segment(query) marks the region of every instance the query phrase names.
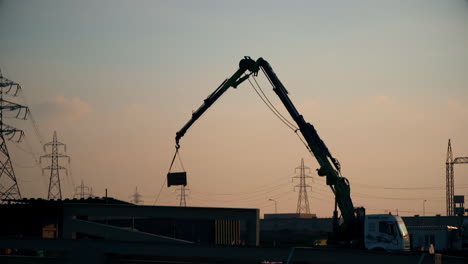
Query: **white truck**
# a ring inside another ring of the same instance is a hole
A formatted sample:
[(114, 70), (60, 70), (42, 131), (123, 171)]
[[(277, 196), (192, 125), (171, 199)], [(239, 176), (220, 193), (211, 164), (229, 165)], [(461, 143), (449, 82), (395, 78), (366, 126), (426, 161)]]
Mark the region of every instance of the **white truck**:
[(366, 249), (373, 250), (410, 250), (410, 238), (404, 222), (401, 217), (389, 214), (377, 214), (375, 215), (366, 215), (364, 223), (364, 245)]

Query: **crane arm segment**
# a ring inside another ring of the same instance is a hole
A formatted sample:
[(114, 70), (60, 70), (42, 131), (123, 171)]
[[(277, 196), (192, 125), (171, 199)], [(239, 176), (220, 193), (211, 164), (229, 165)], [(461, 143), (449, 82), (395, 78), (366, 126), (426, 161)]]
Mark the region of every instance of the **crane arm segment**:
[(274, 91), (280, 99), (291, 116), (296, 123), (308, 146), (319, 163), (320, 167), (317, 171), (320, 176), (326, 176), (327, 185), (330, 185), (335, 194), (336, 201), (340, 209), (344, 222), (348, 226), (353, 226), (355, 219), (355, 212), (353, 203), (350, 194), (350, 189), (348, 180), (340, 175), (340, 165), (337, 159), (334, 158), (323, 141), (322, 141), (313, 125), (305, 121), (303, 117), (298, 111), (288, 96), (288, 92), (279, 79), (268, 62), (262, 58), (257, 59), (257, 65), (261, 68), (273, 86)]
[(258, 68), (255, 62), (250, 57), (246, 57), (240, 61), (239, 65), (239, 69), (229, 78), (223, 81), (219, 87), (205, 99), (203, 104), (195, 111), (192, 113), (192, 117), (176, 134), (175, 140), (176, 142), (176, 148), (180, 147), (179, 140), (184, 136), (187, 131), (204, 113), (209, 108), (231, 87), (235, 88), (244, 81), (250, 76), (250, 74), (242, 75), (248, 71), (255, 74), (258, 72)]
[(334, 158), (325, 144), (321, 139), (313, 125), (305, 121), (303, 117), (298, 111), (288, 96), (288, 92), (279, 79), (268, 62), (262, 58), (255, 61), (249, 57), (246, 57), (240, 61), (238, 70), (229, 78), (222, 82), (220, 86), (204, 100), (203, 104), (198, 109), (192, 113), (192, 117), (176, 134), (176, 148), (180, 147), (179, 142), (188, 130), (203, 114), (212, 105), (231, 87), (235, 88), (244, 81), (252, 74), (256, 76), (261, 69), (271, 83), (274, 91), (280, 99), (290, 115), (296, 123), (310, 150), (318, 161), (320, 168), (316, 170), (320, 176), (326, 176), (326, 182), (331, 188), (335, 195), (336, 202), (341, 212), (344, 221), (345, 229), (353, 229), (356, 223), (355, 210), (351, 199), (349, 183), (347, 179), (340, 174), (340, 165), (337, 159)]

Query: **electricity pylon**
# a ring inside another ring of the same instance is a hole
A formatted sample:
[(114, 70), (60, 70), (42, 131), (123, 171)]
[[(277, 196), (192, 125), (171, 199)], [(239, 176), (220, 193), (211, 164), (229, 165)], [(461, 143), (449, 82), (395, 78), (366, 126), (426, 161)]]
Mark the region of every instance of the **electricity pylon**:
[(455, 199), (454, 190), (454, 164), (468, 164), (468, 157), (458, 157), (454, 158), (453, 156), (451, 144), (451, 140), (449, 139), (448, 143), (446, 163), (446, 204), (447, 216), (455, 216), (457, 213), (455, 209), (455, 203), (458, 203), (453, 199)]
[(301, 164), (299, 167), (295, 168), (295, 171), (299, 170), (299, 176), (292, 177), (294, 178), (298, 178), (300, 179), (300, 183), (294, 187), (294, 189), (299, 188), (299, 194), (296, 213), (301, 214), (301, 213), (310, 214), (310, 208), (308, 199), (307, 188), (311, 188), (311, 186), (307, 184), (306, 183), (306, 178), (312, 178), (312, 177), (306, 174), (306, 170), (308, 170), (310, 174), (310, 168), (305, 166), (304, 165), (304, 161), (305, 160), (301, 159)]
[(138, 193), (137, 187), (135, 187), (135, 191), (133, 195), (132, 194), (133, 199), (130, 201), (133, 202), (135, 204), (142, 204), (143, 202), (142, 198), (141, 200), (142, 195)]
[(80, 185), (75, 187), (74, 199), (75, 198), (79, 198), (81, 199), (94, 197), (92, 188), (85, 186), (83, 180), (81, 180), (81, 184)]
[(448, 143), (447, 153), (446, 164), (446, 206), (447, 216), (454, 216), (454, 184), (454, 178), (453, 161), (453, 157), (451, 145), (451, 141), (449, 138)]
[(59, 147), (63, 147), (64, 152), (66, 152), (66, 145), (62, 143), (57, 140), (57, 134), (55, 130), (54, 132), (52, 141), (44, 145), (44, 152), (47, 152), (47, 147), (50, 147), (51, 153), (44, 155), (40, 157), (40, 163), (45, 158), (49, 158), (51, 161), (51, 165), (43, 168), (43, 175), (45, 170), (50, 170), (50, 178), (48, 192), (48, 199), (62, 199), (62, 195), (60, 179), (60, 171), (63, 169), (68, 176), (68, 169), (64, 167), (59, 165), (59, 159), (66, 158), (70, 164), (70, 157), (59, 152)]
[[(13, 118), (25, 120), (29, 113), (29, 107), (9, 101), (4, 98), (6, 96), (16, 97), (21, 91), (21, 87), (19, 84), (4, 77), (0, 70), (0, 202), (9, 199), (17, 199), (21, 198), (21, 195), (17, 180), (8, 150), (6, 140), (15, 141), (19, 143), (24, 137), (24, 131), (4, 123), (4, 118)], [(9, 115), (8, 113), (14, 113)]]
[(182, 185), (181, 184), (180, 189), (175, 190), (181, 192), (176, 196), (180, 198), (179, 205), (182, 207), (186, 207), (186, 197), (189, 195), (185, 192), (190, 190), (185, 187), (187, 186)]

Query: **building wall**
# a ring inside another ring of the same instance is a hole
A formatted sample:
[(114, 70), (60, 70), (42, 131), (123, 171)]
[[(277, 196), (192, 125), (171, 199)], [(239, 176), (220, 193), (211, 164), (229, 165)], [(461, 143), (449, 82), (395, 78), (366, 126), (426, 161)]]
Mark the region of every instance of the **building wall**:
[(140, 206), (106, 198), (106, 200), (101, 199), (79, 200), (57, 200), (23, 199), (11, 204), (0, 204), (0, 238), (31, 238), (35, 239), (48, 238), (80, 239), (84, 238), (100, 240), (105, 239), (123, 241), (153, 241), (173, 243), (191, 243), (233, 245), (247, 245), (254, 246), (259, 244), (259, 209), (221, 208), (185, 207), (153, 206)]
[(447, 226), (443, 227), (411, 227), (407, 227), (411, 237), (411, 245), (413, 250), (427, 250), (431, 244), (434, 245), (434, 249), (437, 251), (450, 250), (459, 249), (461, 243), (459, 230), (448, 227)]
[(332, 218), (288, 218), (284, 219), (278, 218), (260, 219), (260, 234), (261, 244), (266, 245), (300, 245), (311, 246), (317, 240), (327, 239), (328, 235), (332, 230)]
[(450, 226), (461, 227), (462, 224), (464, 219), (468, 219), (468, 217), (452, 216), (405, 216), (407, 217), (402, 217), (402, 218), (407, 226)]

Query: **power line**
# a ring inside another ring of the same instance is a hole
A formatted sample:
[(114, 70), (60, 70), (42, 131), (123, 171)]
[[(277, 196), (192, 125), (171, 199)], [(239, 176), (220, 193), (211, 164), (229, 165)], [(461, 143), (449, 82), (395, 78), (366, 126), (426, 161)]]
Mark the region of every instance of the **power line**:
[[(264, 199), (264, 197), (268, 194), (278, 191), (284, 188), (280, 188), (287, 185), (283, 184), (279, 184), (281, 185), (278, 185), (273, 188), (259, 192), (258, 193), (243, 197), (238, 197), (234, 200), (239, 201), (243, 201), (255, 199)], [(210, 199), (212, 198), (210, 197), (206, 197), (210, 195), (204, 195), (195, 191), (191, 193), (195, 194), (193, 195), (198, 195), (202, 197), (204, 196), (205, 198)], [(229, 200), (218, 200), (216, 201), (225, 202), (229, 202)], [(258, 197), (263, 197), (261, 198), (256, 198)]]
[(276, 188), (276, 189), (262, 193), (258, 193), (258, 194), (247, 197), (241, 198), (237, 198), (233, 200), (225, 200), (213, 199), (212, 197), (208, 197), (201, 195), (197, 194), (196, 192), (192, 192), (191, 198), (192, 197), (196, 197), (203, 200), (208, 201), (210, 201), (222, 203), (230, 203), (234, 201), (237, 202), (247, 202), (262, 201), (266, 199), (268, 197), (274, 197), (278, 195), (279, 194), (274, 192), (280, 191), (284, 191), (280, 193), (282, 194), (287, 193), (293, 193), (289, 190), (280, 190), (280, 188)]
[[(16, 142), (13, 142), (15, 147), (31, 156), (33, 159), (33, 165), (26, 165), (20, 164), (12, 160), (12, 163), (17, 167), (25, 169), (36, 168), (37, 168), (42, 171), (42, 167), (37, 156), (36, 157), (37, 153), (33, 152), (32, 148), (28, 142), (28, 137), (29, 136), (25, 135), (24, 140), (25, 143), (28, 150), (27, 150), (20, 146), (20, 144)], [(47, 180), (43, 174), (41, 172), (42, 177), (41, 177), (44, 188), (45, 189), (47, 189)], [(20, 181), (22, 181), (21, 178)]]
[[(28, 114), (29, 119), (31, 122), (33, 126), (34, 131), (37, 138), (41, 145), (44, 145), (44, 139), (41, 134), (39, 128), (35, 119), (31, 111), (29, 111)], [(25, 105), (29, 105), (26, 96), (22, 90), (19, 93), (25, 104)]]
[(203, 202), (214, 203), (218, 203), (222, 204), (231, 203), (229, 204), (236, 203), (254, 202), (257, 201), (263, 201), (268, 197), (275, 199), (277, 199), (283, 197), (288, 194), (289, 194), (293, 193), (289, 190), (282, 192), (277, 194), (265, 196), (262, 197), (257, 199), (245, 200), (218, 200), (206, 198), (199, 197), (192, 195), (191, 194), (192, 199), (198, 200)]
[(409, 200), (419, 200), (430, 199), (426, 197), (417, 197), (419, 198), (411, 197), (406, 198), (398, 197), (387, 197), (371, 195), (363, 194), (354, 192), (354, 194), (356, 197), (367, 198), (375, 199), (392, 200), (406, 201)]
[(275, 189), (280, 189), (277, 187), (285, 186), (285, 182), (283, 182), (279, 184), (275, 180), (275, 182), (264, 186), (254, 190), (242, 192), (230, 193), (217, 193), (205, 192), (201, 192), (195, 189), (196, 192), (204, 195), (215, 196), (238, 196), (237, 198), (240, 196), (245, 195), (249, 196), (254, 194), (266, 192)]
[(436, 190), (445, 188), (446, 187), (440, 186), (434, 186), (416, 187), (390, 187), (374, 185), (370, 185), (353, 182), (353, 185), (361, 186), (367, 188), (377, 189), (396, 190)]

